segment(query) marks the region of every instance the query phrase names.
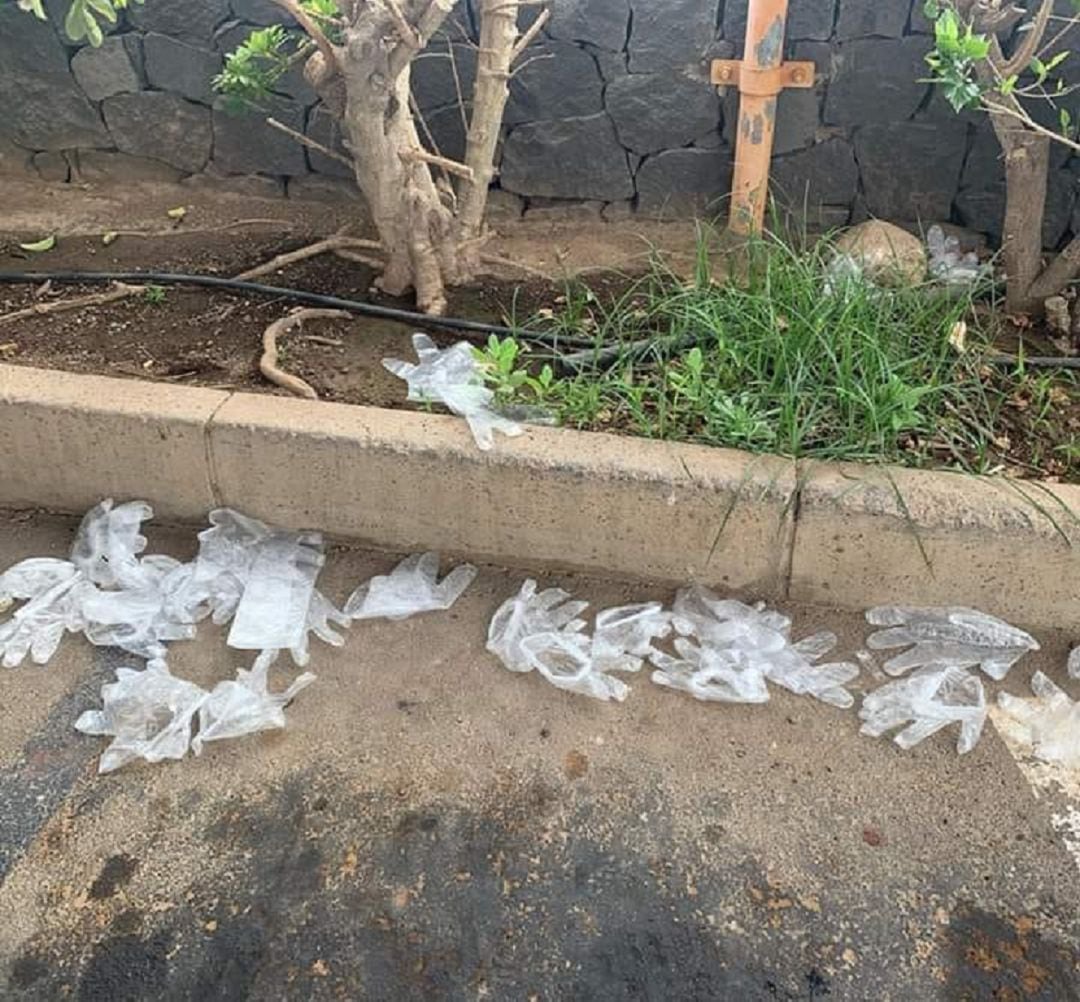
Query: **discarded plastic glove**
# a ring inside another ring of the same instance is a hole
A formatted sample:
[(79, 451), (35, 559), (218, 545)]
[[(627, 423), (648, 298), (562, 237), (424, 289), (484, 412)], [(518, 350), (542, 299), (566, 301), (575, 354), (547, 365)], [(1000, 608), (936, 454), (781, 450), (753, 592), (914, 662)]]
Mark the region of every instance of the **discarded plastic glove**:
[(251, 670), (238, 669), (237, 679), (218, 683), (198, 708), (199, 728), (191, 744), (194, 754), (201, 754), (203, 742), (234, 738), (267, 730), (284, 728), (286, 724), (284, 709), (300, 691), (315, 681), (316, 676), (310, 673), (301, 674), (282, 693), (272, 694), (268, 691), (268, 668), (276, 660), (278, 653), (275, 649), (262, 652), (256, 659)]
[(402, 561), (387, 575), (373, 577), (370, 581), (358, 587), (346, 602), (344, 610), (346, 616), (354, 620), (380, 618), (399, 621), (424, 612), (449, 609), (478, 575), (477, 568), (469, 564), (460, 565), (438, 582), (439, 556), (434, 551), (408, 557)]
[(76, 729), (87, 734), (112, 736), (113, 740), (99, 760), (99, 773), (108, 773), (141, 757), (149, 762), (184, 758), (190, 744), (192, 719), (209, 694), (198, 685), (173, 677), (163, 661), (153, 660), (142, 671), (118, 667), (115, 681), (102, 687), (103, 710), (84, 712), (75, 723)]
[(953, 723), (961, 724), (957, 747), (958, 753), (963, 754), (972, 750), (979, 739), (987, 714), (983, 685), (979, 678), (957, 666), (922, 668), (906, 678), (887, 683), (865, 696), (859, 715), (864, 722), (859, 733), (877, 737), (904, 724), (908, 725), (895, 736), (894, 742), (906, 751), (939, 730)]
[(495, 613), (489, 625), (487, 650), (496, 655), (508, 670), (519, 672), (530, 672), (535, 666), (522, 644), (523, 639), (534, 634), (557, 632), (579, 633), (585, 628), (585, 622), (578, 618), (589, 605), (583, 601), (572, 601), (569, 593), (561, 589), (551, 588), (538, 593), (536, 580), (527, 579), (518, 594), (507, 600)]
[(140, 532), (141, 523), (152, 518), (153, 511), (149, 504), (137, 500), (114, 507), (112, 499), (105, 499), (86, 513), (78, 529), (71, 551), (71, 561), (94, 584), (107, 588), (127, 588), (144, 586), (147, 582), (147, 576), (138, 559), (138, 555), (146, 548), (147, 540)]
[(748, 662), (746, 655), (736, 650), (716, 648), (705, 645), (699, 647), (685, 637), (675, 639), (674, 645), (680, 657), (676, 658), (656, 650), (649, 657), (656, 669), (651, 676), (653, 682), (662, 686), (686, 692), (698, 700), (737, 703), (764, 703), (770, 699), (764, 674), (759, 667)]
[(1080, 647), (1076, 647), (1069, 653), (1067, 664), (1067, 671), (1070, 677), (1074, 679), (1080, 679)]
[(387, 370), (408, 383), (408, 400), (416, 402), (441, 402), (454, 413), (465, 418), (479, 448), (486, 451), (493, 447), (495, 430), (511, 437), (524, 433), (521, 424), (500, 415), (493, 409), (494, 393), (484, 385), (483, 376), (474, 358), (472, 347), (465, 341), (441, 351), (427, 334), (415, 333), (412, 340), (419, 361), (415, 364), (396, 359), (383, 359), (383, 365)]
[(1080, 768), (1080, 702), (1073, 702), (1068, 695), (1040, 671), (1036, 671), (1031, 680), (1031, 686), (1035, 699), (1018, 698), (1004, 692), (998, 693), (998, 704), (1002, 711), (1023, 726), (1026, 743), (1030, 745), (1037, 758), (1048, 763), (1059, 763), (1071, 768)]
[(29, 653), (34, 664), (45, 665), (57, 651), (65, 631), (78, 632), (84, 629), (86, 624), (82, 613), (82, 596), (85, 590), (93, 588), (81, 574), (74, 574), (57, 582), (28, 601), (14, 613), (10, 619), (0, 624), (0, 662), (5, 667), (17, 667)]
[(0, 612), (14, 600), (25, 600), (34, 598), (58, 584), (71, 578), (77, 573), (77, 569), (70, 561), (53, 558), (29, 558), (14, 565), (0, 575)]
[(965, 286), (973, 284), (986, 275), (990, 269), (979, 262), (978, 256), (974, 252), (962, 253), (959, 239), (955, 236), (946, 236), (941, 226), (936, 224), (927, 230), (927, 244), (930, 275), (951, 285)]
[(530, 665), (557, 688), (606, 701), (611, 700), (624, 701), (629, 691), (625, 683), (600, 670), (592, 654), (592, 645), (587, 635), (577, 632), (562, 631), (530, 634), (522, 639), (521, 648)]
[(332, 646), (339, 647), (343, 646), (345, 641), (343, 636), (331, 627), (331, 623), (347, 628), (351, 625), (351, 619), (333, 605), (319, 590), (314, 589), (307, 615), (306, 628), (298, 645), (289, 650), (294, 663), (301, 668), (310, 662), (309, 639), (311, 633)]
[(843, 710), (854, 706), (854, 697), (845, 687), (861, 674), (859, 665), (849, 662), (816, 663), (837, 645), (837, 635), (824, 631), (805, 638), (775, 654), (763, 656), (765, 674), (768, 680), (796, 694), (805, 694)]
[(867, 647), (878, 650), (914, 645), (911, 649), (895, 656), (883, 665), (883, 671), (894, 676), (924, 666), (964, 668), (978, 666), (991, 678), (1001, 681), (1015, 662), (1029, 651), (1039, 651), (1039, 644), (1028, 634), (992, 616), (968, 608), (954, 607), (934, 608), (880, 607), (867, 611), (866, 618), (871, 625), (888, 627), (871, 634), (867, 640)]

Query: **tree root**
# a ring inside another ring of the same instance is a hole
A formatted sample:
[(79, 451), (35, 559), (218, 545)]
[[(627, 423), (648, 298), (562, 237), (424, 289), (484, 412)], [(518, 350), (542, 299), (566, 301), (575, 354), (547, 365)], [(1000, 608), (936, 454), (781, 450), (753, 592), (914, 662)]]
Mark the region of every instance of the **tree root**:
[(59, 300), (43, 303), (39, 303), (4, 314), (0, 316), (0, 325), (26, 318), (55, 313), (66, 312), (87, 307), (106, 304), (143, 292), (142, 287), (115, 282), (111, 291), (97, 293), (66, 300)]
[(381, 250), (381, 245), (376, 241), (358, 238), (340, 234), (336, 234), (291, 252), (278, 255), (267, 262), (234, 276), (238, 280), (251, 280), (281, 269), (290, 265), (324, 253), (336, 251), (340, 249)]
[(343, 310), (320, 309), (299, 309), (271, 323), (265, 330), (263, 336), (263, 353), (259, 362), (259, 370), (267, 379), (297, 396), (317, 400), (318, 395), (314, 388), (304, 380), (279, 368), (277, 339), (301, 324), (306, 320), (317, 319), (351, 319), (353, 315)]

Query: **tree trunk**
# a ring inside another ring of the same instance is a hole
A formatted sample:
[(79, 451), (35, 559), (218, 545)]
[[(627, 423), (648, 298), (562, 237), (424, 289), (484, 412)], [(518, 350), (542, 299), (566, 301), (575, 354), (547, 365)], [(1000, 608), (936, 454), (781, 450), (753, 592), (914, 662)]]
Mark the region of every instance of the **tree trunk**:
[[(1041, 272), (1042, 252), (1042, 233), (1048, 182), (1050, 138), (1028, 129), (1008, 114), (990, 112), (991, 122), (1003, 152), (1006, 177), (1006, 207), (1002, 235), (1002, 258), (1006, 275), (1006, 309), (1013, 314), (1040, 313), (1043, 304), (1032, 299), (1031, 288)], [(1009, 104), (1015, 102), (1015, 98), (1007, 98), (1002, 103)]]

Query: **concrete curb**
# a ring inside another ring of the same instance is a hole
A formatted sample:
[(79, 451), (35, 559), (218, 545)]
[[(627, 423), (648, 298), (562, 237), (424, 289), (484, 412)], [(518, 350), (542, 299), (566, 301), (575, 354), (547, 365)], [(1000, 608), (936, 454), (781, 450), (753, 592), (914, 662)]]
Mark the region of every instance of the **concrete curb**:
[(0, 506), (80, 513), (103, 496), (146, 497), (164, 519), (199, 522), (214, 505), (228, 505), (282, 525), (316, 527), (332, 535), (398, 551), (433, 548), (495, 562), (676, 582), (692, 580), (761, 595), (860, 608), (882, 602), (970, 604), (1035, 627), (1070, 624), (1078, 608), (1072, 583), (1080, 556), (1080, 488), (1040, 483), (1013, 483), (934, 472), (804, 463), (725, 450), (537, 427), (485, 454), (477, 450), (463, 422), (451, 417), (181, 387), (0, 365)]

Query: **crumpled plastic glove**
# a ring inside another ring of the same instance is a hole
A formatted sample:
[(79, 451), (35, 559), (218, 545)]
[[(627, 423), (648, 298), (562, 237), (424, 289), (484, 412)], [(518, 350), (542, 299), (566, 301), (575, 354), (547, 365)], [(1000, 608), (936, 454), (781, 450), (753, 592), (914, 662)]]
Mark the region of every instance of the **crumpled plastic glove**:
[(478, 572), (476, 567), (470, 564), (462, 564), (446, 575), (440, 583), (437, 579), (439, 570), (439, 555), (433, 551), (404, 558), (389, 574), (374, 577), (368, 582), (359, 586), (348, 599), (344, 608), (345, 615), (354, 620), (381, 618), (399, 621), (424, 612), (449, 609), (474, 580)]
[(652, 681), (659, 685), (687, 693), (701, 701), (759, 704), (769, 701), (769, 694), (764, 674), (760, 667), (750, 662), (743, 653), (735, 650), (696, 645), (686, 637), (679, 637), (673, 642), (679, 657), (673, 657), (661, 651), (654, 651), (649, 657), (656, 670), (651, 675)]
[(223, 508), (209, 512), (210, 527), (198, 533), (199, 549), (190, 580), (177, 598), (193, 609), (204, 605), (210, 609), (213, 621), (217, 626), (227, 623), (236, 612), (260, 544), (271, 536), (273, 531), (267, 524), (231, 509)]
[(823, 631), (803, 639), (775, 654), (763, 655), (764, 671), (768, 680), (796, 694), (805, 694), (838, 708), (847, 709), (854, 705), (854, 697), (845, 687), (860, 675), (860, 666), (850, 662), (816, 663), (835, 648), (839, 638), (831, 632)]
[(1070, 677), (1074, 679), (1080, 679), (1080, 646), (1070, 651), (1067, 663), (1067, 671)]
[(75, 723), (76, 729), (85, 734), (113, 736), (113, 740), (99, 760), (99, 773), (110, 772), (140, 758), (153, 763), (168, 759), (178, 760), (185, 756), (190, 745), (192, 720), (209, 694), (199, 686), (172, 676), (163, 660), (153, 660), (141, 671), (123, 667), (116, 670), (116, 681), (102, 687), (103, 709), (83, 712)]
[(268, 691), (268, 668), (277, 659), (278, 651), (268, 650), (260, 653), (250, 670), (238, 669), (237, 679), (219, 682), (198, 708), (199, 728), (191, 743), (192, 750), (199, 755), (204, 742), (234, 738), (272, 729), (283, 729), (286, 724), (284, 709), (300, 691), (315, 681), (316, 676), (310, 673), (301, 674), (282, 693), (272, 694)]
[(408, 383), (408, 400), (416, 402), (440, 402), (456, 414), (466, 419), (478, 447), (485, 451), (493, 448), (495, 430), (511, 437), (521, 435), (524, 430), (520, 424), (499, 414), (493, 408), (494, 392), (485, 386), (482, 373), (474, 358), (472, 346), (462, 341), (441, 351), (427, 334), (414, 333), (412, 340), (418, 359), (416, 364), (397, 359), (383, 359), (384, 368)]
[(961, 725), (956, 751), (961, 754), (971, 751), (979, 739), (987, 713), (983, 685), (979, 678), (956, 666), (922, 668), (908, 677), (887, 683), (865, 696), (859, 715), (864, 722), (859, 733), (875, 737), (906, 724), (893, 740), (905, 751), (953, 722)]
[(147, 502), (133, 501), (114, 507), (112, 499), (105, 499), (86, 513), (77, 531), (70, 555), (71, 562), (94, 584), (107, 588), (128, 588), (146, 586), (148, 578), (137, 557), (146, 548), (147, 540), (140, 532), (141, 523), (153, 518), (153, 510)]
[(591, 649), (591, 657), (598, 670), (605, 672), (615, 671), (636, 672), (642, 668), (645, 658), (654, 653), (653, 641), (667, 637), (671, 631), (671, 614), (665, 611), (659, 601), (605, 609), (597, 614)]
[(1022, 726), (1026, 742), (1040, 760), (1050, 763), (1059, 763), (1070, 768), (1080, 768), (1080, 702), (1073, 702), (1068, 695), (1040, 671), (1036, 671), (1031, 680), (1031, 686), (1035, 699), (1019, 698), (1004, 692), (997, 694), (998, 705), (1005, 714)]
[(778, 612), (761, 607), (754, 608), (736, 600), (721, 600), (711, 591), (698, 584), (678, 591), (673, 608), (672, 623), (680, 634), (692, 636), (705, 643), (718, 647), (734, 646), (746, 650), (752, 649), (765, 654), (781, 650), (787, 645), (791, 622), (789, 618)]
[(541, 674), (553, 685), (562, 690), (606, 701), (624, 701), (630, 689), (622, 681), (599, 669), (592, 655), (592, 645), (588, 636), (582, 633), (561, 631), (530, 634), (521, 639), (521, 649), (530, 666)]
[(310, 661), (309, 640), (311, 633), (331, 646), (340, 647), (345, 643), (344, 636), (332, 628), (331, 623), (347, 628), (351, 625), (351, 619), (331, 603), (319, 590), (314, 589), (307, 615), (307, 627), (299, 645), (289, 650), (294, 663), (300, 667), (305, 667)]
[(4, 610), (14, 600), (25, 600), (34, 598), (58, 584), (75, 576), (77, 569), (70, 561), (53, 558), (28, 558), (12, 566), (0, 574), (0, 611)]
[(887, 627), (869, 635), (867, 647), (878, 650), (914, 645), (911, 649), (895, 656), (882, 666), (885, 673), (896, 676), (913, 669), (926, 666), (979, 667), (991, 678), (1001, 681), (1015, 662), (1029, 651), (1039, 651), (1039, 644), (1029, 634), (985, 613), (961, 607), (925, 608), (897, 607), (880, 607), (867, 611), (866, 618), (871, 625)]
[(536, 580), (527, 579), (518, 594), (509, 599), (496, 611), (489, 625), (487, 650), (496, 655), (508, 670), (527, 673), (535, 667), (522, 645), (523, 639), (533, 634), (558, 632), (580, 633), (586, 625), (579, 617), (588, 606), (588, 602), (571, 600), (570, 593), (558, 588), (546, 589), (538, 593)]
[(81, 575), (77, 573), (56, 583), (38, 594), (17, 610), (10, 619), (0, 624), (0, 663), (5, 667), (17, 667), (29, 653), (34, 664), (45, 665), (56, 652), (65, 632), (80, 632), (86, 625), (82, 612), (84, 592), (94, 587)]

